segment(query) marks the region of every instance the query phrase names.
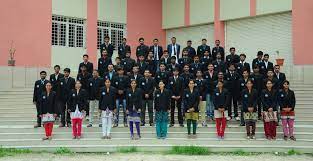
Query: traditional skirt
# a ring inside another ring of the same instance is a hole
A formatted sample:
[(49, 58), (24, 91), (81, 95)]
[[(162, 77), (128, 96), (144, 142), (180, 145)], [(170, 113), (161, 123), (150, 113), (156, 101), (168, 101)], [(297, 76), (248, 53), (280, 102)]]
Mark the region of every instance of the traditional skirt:
[(218, 110), (214, 110), (214, 117), (217, 118), (224, 118), (228, 117), (228, 111), (226, 110), (223, 112), (222, 112)]
[(277, 116), (277, 111), (274, 111), (270, 112), (264, 111), (263, 114), (263, 118), (264, 122), (273, 122), (273, 121), (277, 122), (278, 121)]
[(199, 118), (199, 113), (197, 112), (187, 112), (189, 113), (185, 113), (185, 119), (187, 120), (191, 119), (192, 120), (196, 120), (196, 122)]
[(141, 118), (140, 120), (140, 113), (139, 113), (136, 111), (130, 111), (128, 117), (128, 121), (133, 122), (140, 122)]
[(247, 121), (252, 121), (256, 122), (258, 118), (258, 114), (255, 112), (245, 112), (244, 115), (244, 120)]
[(281, 112), (281, 118), (284, 119), (295, 119), (295, 112), (293, 111), (288, 112), (282, 111)]

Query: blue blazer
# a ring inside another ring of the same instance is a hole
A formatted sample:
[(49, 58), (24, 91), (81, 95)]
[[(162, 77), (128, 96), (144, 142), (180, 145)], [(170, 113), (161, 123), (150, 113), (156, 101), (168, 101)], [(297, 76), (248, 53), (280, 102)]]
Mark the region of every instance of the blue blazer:
[[(172, 53), (172, 46), (174, 45), (170, 44), (167, 46), (167, 49), (170, 57), (173, 56)], [(177, 52), (177, 61), (180, 57), (179, 58), (180, 54), (180, 45), (176, 43), (177, 50), (176, 48)]]

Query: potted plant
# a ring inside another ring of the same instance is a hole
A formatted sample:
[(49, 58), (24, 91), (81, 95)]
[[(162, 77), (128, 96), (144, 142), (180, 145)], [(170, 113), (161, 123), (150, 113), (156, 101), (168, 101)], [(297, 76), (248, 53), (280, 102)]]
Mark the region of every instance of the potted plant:
[(279, 57), (279, 51), (276, 51), (277, 56), (276, 60), (276, 64), (280, 66), (283, 66), (284, 62), (284, 59)]
[(15, 66), (15, 62), (14, 57), (16, 50), (17, 49), (13, 48), (13, 40), (11, 43), (11, 46), (9, 50), (9, 55), (8, 66)]

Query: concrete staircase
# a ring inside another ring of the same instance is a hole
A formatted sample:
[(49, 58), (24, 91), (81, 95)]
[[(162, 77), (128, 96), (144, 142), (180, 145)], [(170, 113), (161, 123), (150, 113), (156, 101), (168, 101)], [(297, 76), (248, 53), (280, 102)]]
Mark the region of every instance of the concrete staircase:
[[(56, 148), (63, 147), (69, 147), (72, 151), (83, 152), (101, 152), (116, 151), (122, 148), (134, 146), (143, 151), (164, 151), (169, 149), (173, 146), (188, 146), (192, 145), (197, 146), (208, 147), (212, 151), (230, 151), (241, 150), (255, 152), (284, 152), (293, 149), (306, 153), (313, 153), (313, 84), (306, 85), (296, 82), (291, 85), (296, 94), (297, 99), (296, 114), (296, 125), (295, 132), (297, 141), (282, 141), (282, 129), (280, 125), (277, 130), (279, 138), (275, 141), (267, 141), (264, 137), (263, 123), (260, 120), (257, 124), (256, 134), (257, 140), (245, 140), (245, 127), (240, 127), (238, 122), (234, 121), (230, 121), (227, 126), (225, 140), (221, 141), (216, 139), (215, 128), (214, 122), (209, 122), (208, 127), (198, 127), (197, 134), (197, 139), (187, 139), (187, 129), (178, 127), (169, 128), (168, 138), (165, 140), (160, 140), (156, 139), (155, 128), (147, 125), (141, 128), (142, 136), (142, 140), (130, 140), (129, 129), (125, 128), (121, 125), (117, 128), (112, 129), (112, 140), (104, 140), (100, 139), (101, 135), (101, 128), (99, 128), (97, 123), (91, 128), (86, 127), (87, 122), (85, 121), (83, 129), (83, 138), (79, 140), (72, 140), (70, 128), (59, 128), (56, 122), (53, 131), (53, 140), (49, 141), (42, 141), (41, 139), (44, 135), (44, 128), (34, 129), (36, 112), (35, 107), (32, 103), (32, 88), (17, 88), (0, 91), (0, 146), (7, 148), (29, 148), (33, 150), (38, 150), (55, 151)], [(149, 119), (147, 114), (146, 119)]]

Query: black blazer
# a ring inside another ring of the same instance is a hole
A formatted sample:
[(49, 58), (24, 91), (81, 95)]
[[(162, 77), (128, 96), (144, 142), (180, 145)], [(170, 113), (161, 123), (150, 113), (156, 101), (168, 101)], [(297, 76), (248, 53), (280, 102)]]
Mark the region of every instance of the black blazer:
[(100, 78), (94, 79), (95, 78), (90, 78), (88, 81), (88, 92), (89, 100), (99, 100), (100, 98), (100, 90), (104, 85), (104, 81), (103, 79), (99, 77)]
[(141, 110), (142, 104), (142, 90), (140, 88), (136, 88), (135, 91), (131, 91), (133, 90), (129, 88), (126, 92), (126, 105), (127, 105), (126, 107), (129, 112), (133, 112), (133, 107), (135, 107), (135, 109), (137, 112), (140, 108)]
[(57, 87), (59, 87), (60, 79), (64, 77), (64, 74), (60, 73), (59, 73), (58, 77), (56, 80), (56, 76), (55, 74), (51, 74), (50, 77), (50, 81), (52, 85), (52, 90), (56, 92), (57, 98), (59, 101), (60, 97), (60, 89)]
[(162, 93), (161, 94), (161, 90), (157, 89), (154, 93), (154, 107), (157, 112), (161, 111), (166, 112), (170, 109), (171, 95), (172, 95), (170, 91), (171, 90), (164, 89)]
[(142, 62), (138, 61), (137, 64), (139, 68), (139, 72), (142, 76), (143, 75), (145, 70), (148, 68), (148, 64), (144, 61)]
[(201, 45), (199, 46), (198, 46), (197, 50), (197, 54), (200, 58), (203, 57), (205, 51), (209, 51), (209, 57), (211, 57), (211, 51), (210, 46), (206, 45)]
[(45, 86), (48, 82), (48, 80), (44, 79), (46, 80), (38, 80), (35, 82), (33, 96), (33, 102), (37, 102), (38, 103), (37, 101), (39, 101), (39, 99), (42, 94), (45, 90)]
[(217, 110), (219, 109), (217, 108), (225, 108), (223, 109), (227, 110), (229, 99), (229, 94), (228, 90), (224, 88), (221, 93), (217, 87), (214, 91), (213, 96), (213, 103), (216, 111)]
[(235, 64), (235, 65), (240, 62), (240, 56), (236, 54), (232, 55), (233, 54), (230, 54), (226, 56), (226, 64), (228, 68), (230, 64)]
[[(159, 59), (160, 60), (163, 54), (163, 50), (162, 46), (160, 46), (158, 45), (157, 47)], [(150, 49), (149, 50), (153, 52), (154, 56), (154, 59), (157, 60), (157, 58), (155, 54), (155, 46), (150, 46)]]
[(149, 48), (147, 45), (140, 45), (138, 46), (137, 46), (136, 50), (136, 54), (137, 58), (141, 55), (142, 55), (146, 58), (148, 56)]
[(108, 92), (106, 87), (102, 87), (100, 91), (99, 108), (101, 110), (106, 110), (107, 108), (112, 111), (116, 108), (116, 101), (115, 103), (117, 91), (114, 87), (111, 86), (109, 89), (109, 92)]
[(171, 92), (173, 97), (174, 96), (182, 96), (184, 89), (184, 81), (182, 77), (178, 76), (176, 80), (176, 82), (173, 76), (169, 78), (169, 82), (167, 86), (167, 87)]
[(262, 89), (261, 100), (263, 107), (263, 111), (268, 111), (268, 110), (270, 107), (273, 108), (273, 111), (277, 111), (277, 94), (276, 90), (272, 89), (274, 90), (269, 91), (266, 89), (264, 89), (263, 91)]
[(121, 44), (121, 45), (118, 46), (118, 54), (121, 59), (124, 59), (126, 57), (126, 53), (129, 52), (131, 52), (131, 47), (130, 46), (126, 44), (126, 45)]
[(278, 80), (278, 86), (280, 89), (283, 88), (283, 84), (282, 84), (286, 79), (286, 78), (285, 74), (280, 72), (281, 73), (276, 74), (278, 73), (274, 73), (274, 77)]
[(108, 70), (108, 65), (112, 64), (112, 61), (110, 57), (105, 57), (107, 58), (102, 57), (98, 59), (98, 68), (99, 74), (102, 78), (104, 75)]
[(166, 71), (163, 72), (159, 71), (155, 73), (157, 74), (155, 76), (156, 84), (157, 85), (158, 85), (161, 79), (165, 84), (166, 85), (167, 85), (169, 77), (169, 73)]
[(117, 94), (116, 98), (117, 97), (118, 98), (123, 98), (123, 99), (125, 98), (125, 94), (128, 87), (129, 87), (130, 81), (129, 77), (124, 75), (122, 76), (118, 76), (114, 77), (112, 81), (111, 82), (112, 86), (116, 88), (118, 90), (122, 90), (123, 92), (123, 94)]
[(213, 47), (212, 52), (212, 57), (214, 62), (217, 58), (216, 57), (216, 56), (219, 51), (221, 54), (221, 59), (224, 60), (225, 60), (225, 53), (224, 48), (220, 46), (218, 47), (214, 46), (216, 47)]
[(47, 92), (43, 92), (40, 98), (39, 103), (39, 114), (47, 114), (47, 113), (51, 114), (55, 114), (57, 110), (56, 107), (56, 92), (52, 91), (51, 91), (48, 97)]
[(100, 57), (102, 57), (102, 53), (105, 49), (107, 52), (108, 57), (112, 57), (113, 53), (115, 47), (110, 43), (109, 42), (108, 46), (104, 45), (106, 44), (104, 43), (100, 45)]
[(61, 99), (65, 104), (68, 100), (71, 92), (75, 87), (75, 79), (71, 77), (68, 77), (67, 83), (65, 78), (66, 77), (60, 79), (60, 86), (59, 84)]
[[(93, 63), (89, 62), (88, 61), (86, 65), (87, 71), (88, 73), (92, 73), (93, 71)], [(80, 69), (82, 65), (83, 67), (84, 63), (83, 62), (79, 64), (78, 74), (79, 73), (81, 73), (81, 69)]]
[(293, 112), (295, 107), (296, 101), (294, 91), (290, 90), (289, 89), (287, 93), (285, 90), (280, 90), (277, 97), (280, 108), (281, 111), (283, 107), (284, 108), (288, 107), (293, 109), (292, 110)]
[(87, 91), (88, 87), (88, 80), (93, 77), (92, 76), (90, 73), (86, 73), (84, 76), (82, 73), (80, 73), (77, 75), (77, 79), (75, 80), (79, 80), (81, 82), (82, 86), (81, 88), (84, 89), (86, 89)]
[(214, 83), (217, 79), (217, 73), (215, 72), (213, 72), (212, 78), (211, 76), (209, 72), (210, 71), (206, 71), (204, 74), (204, 79), (206, 79), (206, 94), (208, 94), (212, 95), (213, 93), (215, 88)]
[(136, 63), (136, 61), (134, 59), (130, 58), (126, 58), (122, 60), (122, 64), (124, 67), (124, 69), (125, 73), (130, 72), (131, 72), (133, 67)]
[(184, 92), (183, 96), (184, 108), (185, 113), (187, 113), (187, 110), (191, 109), (189, 108), (194, 108), (194, 112), (199, 112), (199, 108), (200, 94), (198, 90), (196, 89), (194, 89), (192, 93), (191, 93), (190, 89), (185, 89)]
[(250, 91), (249, 93), (248, 89), (244, 89), (241, 94), (242, 105), (243, 111), (244, 112), (248, 112), (248, 107), (254, 107), (254, 113), (257, 109), (257, 104), (258, 94), (256, 89), (252, 89), (251, 93)]
[[(155, 85), (155, 80), (151, 78), (148, 78), (148, 82), (146, 78), (142, 77), (139, 81), (139, 88), (141, 88), (143, 93), (143, 97), (141, 97), (145, 100), (152, 100), (153, 98), (153, 93), (156, 83)], [(149, 96), (149, 98), (145, 98), (145, 94), (148, 94)]]
[(248, 73), (250, 73), (250, 64), (246, 62), (243, 63), (245, 64), (243, 64), (239, 62), (240, 63), (235, 64), (236, 70), (239, 74), (240, 74), (241, 78), (244, 70), (248, 70)]
[(83, 89), (80, 89), (79, 93), (78, 94), (76, 89), (75, 89), (71, 91), (70, 97), (68, 101), (69, 108), (70, 112), (75, 112), (76, 108), (77, 104), (78, 105), (79, 111), (86, 110), (88, 105), (88, 100), (87, 102), (88, 96), (87, 91)]
[(212, 63), (214, 67), (214, 71), (219, 72), (220, 71), (224, 73), (225, 75), (226, 71), (226, 67), (227, 68), (226, 64), (222, 59), (220, 62), (216, 61), (212, 61), (214, 62)]

